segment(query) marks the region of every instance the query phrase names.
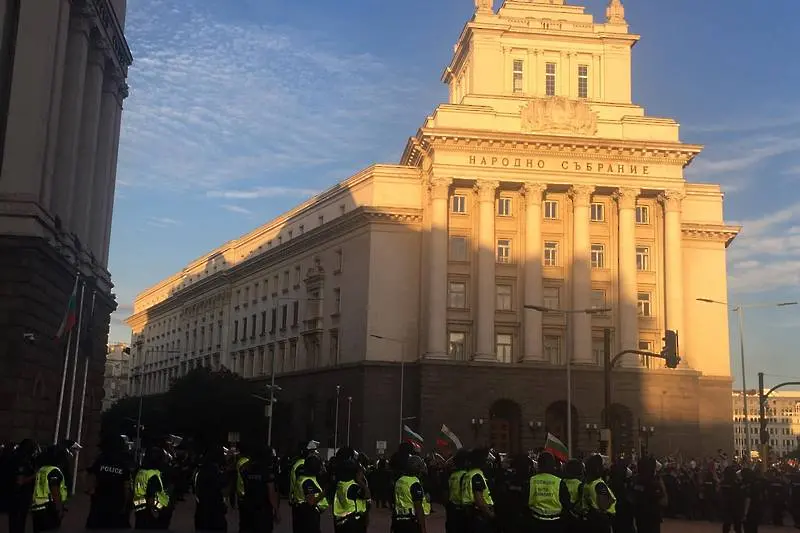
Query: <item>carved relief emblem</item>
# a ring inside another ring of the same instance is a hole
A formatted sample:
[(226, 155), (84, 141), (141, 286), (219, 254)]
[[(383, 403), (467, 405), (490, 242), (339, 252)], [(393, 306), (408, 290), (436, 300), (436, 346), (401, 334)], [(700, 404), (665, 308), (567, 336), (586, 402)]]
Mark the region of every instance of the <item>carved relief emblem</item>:
[(586, 102), (581, 100), (573, 100), (563, 97), (549, 97), (547, 98), (534, 98), (521, 108), (522, 130), (531, 133), (570, 133), (589, 136), (597, 134), (597, 116)]

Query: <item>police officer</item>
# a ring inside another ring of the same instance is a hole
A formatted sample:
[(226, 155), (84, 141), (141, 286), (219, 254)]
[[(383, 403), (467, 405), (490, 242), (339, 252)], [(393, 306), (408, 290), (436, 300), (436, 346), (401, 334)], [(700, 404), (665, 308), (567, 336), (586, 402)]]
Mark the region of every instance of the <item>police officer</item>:
[(242, 467), (241, 471), (244, 485), (244, 495), (240, 503), (240, 522), (242, 516), (247, 516), (247, 520), (244, 526), (240, 523), (240, 533), (272, 533), (275, 523), (280, 523), (279, 499), (276, 484), (275, 471), (276, 467), (275, 462), (276, 458), (272, 449), (262, 445), (253, 447), (250, 461)]
[(338, 533), (366, 533), (367, 526), (368, 500), (372, 497), (366, 478), (364, 469), (358, 460), (358, 454), (350, 447), (339, 449), (337, 457), (335, 477), (337, 481), (333, 501), (334, 529)]
[(559, 533), (563, 531), (562, 515), (564, 511), (571, 509), (571, 503), (569, 490), (565, 482), (556, 475), (557, 464), (554, 456), (548, 452), (542, 452), (538, 458), (538, 468), (539, 472), (530, 478), (528, 505), (532, 516), (533, 529), (545, 533)]
[(8, 495), (8, 513), (9, 533), (24, 533), (28, 514), (31, 504), (34, 488), (34, 483), (36, 471), (35, 464), (38, 447), (32, 439), (24, 439), (13, 451), (9, 460), (10, 487)]
[(392, 533), (427, 533), (427, 517), (430, 513), (430, 504), (426, 497), (425, 491), (419, 476), (424, 474), (427, 468), (423, 459), (416, 455), (406, 455), (405, 464), (394, 486), (394, 505), (392, 519)]
[(616, 499), (613, 493), (603, 479), (604, 463), (601, 455), (593, 455), (586, 459), (586, 479), (584, 489), (584, 505), (587, 511), (586, 533), (609, 533), (611, 529), (611, 519), (616, 511)]
[(453, 469), (448, 478), (448, 500), (446, 506), (446, 518), (445, 529), (447, 533), (459, 533), (463, 531), (464, 523), (464, 511), (462, 503), (462, 481), (467, 472), (468, 458), (468, 452), (464, 449), (459, 449), (453, 457)]
[(135, 530), (167, 529), (171, 520), (170, 507), (170, 499), (162, 479), (162, 472), (165, 460), (162, 448), (157, 447), (148, 449), (143, 459), (142, 466), (136, 474), (134, 484), (134, 497), (133, 501), (135, 516)]
[(320, 533), (320, 516), (330, 506), (318, 479), (323, 473), (323, 465), (321, 459), (316, 455), (310, 455), (305, 460), (301, 474), (298, 479), (298, 483), (302, 492), (303, 500), (297, 507), (298, 528), (294, 531), (300, 533)]
[(722, 475), (722, 480), (720, 484), (720, 497), (721, 504), (720, 508), (721, 518), (723, 523), (722, 528), (723, 533), (729, 533), (732, 526), (734, 533), (741, 533), (744, 513), (745, 495), (738, 476), (738, 472), (736, 466), (730, 465), (725, 468)]
[(193, 490), (196, 501), (194, 520), (196, 531), (227, 531), (225, 498), (227, 490), (225, 468), (225, 450), (220, 446), (210, 447), (203, 458), (201, 463), (195, 473), (193, 480)]
[(248, 452), (248, 446), (243, 443), (240, 448), (240, 455), (236, 459), (234, 469), (235, 467), (235, 488), (231, 495), (232, 506), (235, 508), (238, 502), (244, 495), (244, 481), (241, 472), (242, 467), (247, 464), (250, 460)]
[(102, 436), (101, 451), (95, 462), (87, 471), (90, 475), (88, 492), (91, 499), (90, 508), (86, 523), (86, 529), (130, 529), (130, 523), (129, 517), (130, 513), (129, 503), (132, 495), (132, 479), (134, 471), (133, 459), (130, 455), (127, 443), (121, 436)]
[(764, 492), (763, 481), (755, 471), (749, 468), (745, 468), (742, 472), (742, 482), (745, 494), (744, 516), (743, 529), (744, 533), (757, 533), (760, 522), (762, 518), (764, 501), (763, 495)]
[(657, 461), (650, 456), (640, 458), (637, 467), (637, 474), (634, 479), (633, 486), (633, 509), (637, 533), (660, 533), (662, 520), (661, 509), (666, 503), (666, 489), (662, 480), (657, 475)]
[(317, 451), (319, 444), (317, 441), (311, 440), (306, 445), (301, 445), (299, 454), (297, 458), (290, 467), (289, 474), (289, 502), (292, 514), (292, 523), (293, 533), (300, 533), (296, 525), (300, 523), (301, 519), (297, 518), (297, 509), (305, 500), (301, 487), (298, 481), (303, 472), (303, 466), (307, 457), (318, 453)]
[(38, 467), (35, 474), (31, 504), (31, 514), (34, 533), (59, 529), (65, 512), (65, 505), (69, 496), (65, 477), (62, 466), (65, 461), (62, 455), (65, 451), (55, 446), (49, 446), (38, 458)]
[(583, 500), (585, 468), (584, 464), (580, 460), (572, 459), (566, 463), (564, 471), (564, 482), (568, 490), (570, 499), (570, 511), (564, 514), (565, 527), (566, 533), (583, 533), (586, 517), (585, 509)]
[(462, 502), (465, 512), (465, 530), (474, 533), (482, 533), (492, 530), (494, 519), (494, 503), (488, 481), (485, 472), (489, 471), (494, 458), (486, 448), (480, 448), (471, 451), (469, 459), (469, 469), (462, 481)]

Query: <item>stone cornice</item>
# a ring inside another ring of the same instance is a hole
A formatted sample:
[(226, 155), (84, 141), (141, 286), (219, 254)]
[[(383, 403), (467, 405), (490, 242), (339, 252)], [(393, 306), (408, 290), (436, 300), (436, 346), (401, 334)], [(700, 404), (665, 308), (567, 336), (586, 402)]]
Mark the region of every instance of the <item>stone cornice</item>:
[(122, 75), (127, 77), (127, 69), (132, 63), (133, 58), (121, 25), (113, 9), (108, 0), (83, 0), (84, 5), (92, 19), (102, 39), (107, 43), (109, 52), (107, 56)]
[(370, 224), (392, 224), (408, 226), (414, 226), (422, 223), (422, 211), (418, 209), (384, 208), (362, 206), (322, 226), (295, 238), (280, 246), (275, 247), (222, 271), (202, 279), (179, 291), (175, 292), (165, 299), (132, 315), (126, 319), (126, 324), (132, 327), (147, 321), (148, 317), (155, 313), (159, 314), (175, 309), (183, 308), (195, 299), (216, 290), (227, 290), (227, 286), (259, 271), (267, 269), (291, 256), (307, 252), (326, 242)]
[(479, 130), (430, 130), (422, 128), (414, 138), (410, 139), (400, 163), (409, 166), (418, 166), (421, 156), (435, 149), (443, 148), (449, 151), (464, 152), (489, 151), (500, 154), (518, 155), (548, 155), (569, 153), (572, 158), (585, 158), (590, 159), (602, 156), (629, 161), (688, 165), (702, 150), (702, 146), (670, 142), (650, 141), (641, 141), (580, 137), (537, 135)]
[(685, 239), (719, 242), (724, 243), (726, 248), (729, 246), (742, 229), (741, 226), (693, 223), (688, 223), (684, 222), (682, 225), (682, 234)]

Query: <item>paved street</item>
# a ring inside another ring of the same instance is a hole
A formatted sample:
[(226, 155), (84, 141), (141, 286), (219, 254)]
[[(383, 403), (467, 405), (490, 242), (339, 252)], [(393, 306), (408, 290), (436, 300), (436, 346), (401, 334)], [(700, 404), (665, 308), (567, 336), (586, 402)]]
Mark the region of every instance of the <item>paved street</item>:
[[(667, 521), (662, 528), (662, 533), (718, 533), (721, 528), (720, 524), (697, 521)], [(88, 501), (83, 497), (79, 497), (70, 505), (70, 510), (61, 531), (69, 533), (76, 533), (84, 531), (84, 523), (86, 515)], [(180, 503), (173, 519), (170, 531), (177, 533), (189, 533), (194, 531), (193, 522), (193, 500)], [(387, 510), (379, 509), (372, 511), (369, 533), (389, 533), (389, 514)], [(429, 532), (434, 533), (444, 533), (444, 513), (442, 508), (435, 508), (429, 523)], [(282, 507), (284, 522), (276, 527), (275, 533), (291, 533), (289, 510), (284, 501)], [(781, 528), (770, 526), (763, 526), (758, 530), (762, 533), (792, 533), (795, 529), (789, 526)], [(237, 515), (236, 510), (228, 515), (229, 525), (228, 532), (238, 532)], [(333, 533), (333, 528), (329, 512), (323, 518), (323, 533)], [(8, 533), (6, 516), (0, 524), (0, 533)], [(29, 524), (27, 531), (32, 531)]]

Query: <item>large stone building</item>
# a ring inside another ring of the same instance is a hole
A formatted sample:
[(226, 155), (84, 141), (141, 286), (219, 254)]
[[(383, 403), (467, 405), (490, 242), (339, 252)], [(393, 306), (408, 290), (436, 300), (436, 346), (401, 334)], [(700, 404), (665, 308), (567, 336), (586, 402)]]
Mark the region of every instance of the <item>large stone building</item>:
[[(702, 147), (681, 142), (675, 120), (647, 116), (631, 97), (631, 50), (640, 37), (629, 32), (621, 1), (610, 1), (604, 23), (561, 0), (506, 0), (496, 13), (488, 0), (478, 0), (441, 78), (449, 88), (449, 102), (438, 106), (407, 145), (399, 164), (371, 166), (265, 225), (206, 254), (136, 298), (132, 318), (134, 363), (147, 393), (163, 392), (171, 379), (198, 365), (225, 366), (249, 378), (262, 379), (275, 368), (282, 390), (276, 410), (276, 440), (286, 446), (310, 436), (333, 444), (335, 433), (344, 438), (346, 397), (352, 398), (352, 442), (373, 451), (378, 441), (396, 442), (403, 422), (432, 438), (444, 422), (468, 444), (488, 442), (507, 452), (541, 445), (545, 429), (566, 438), (566, 360), (572, 363), (574, 449), (594, 449), (603, 418), (602, 331), (611, 328), (613, 350), (659, 350), (666, 329), (679, 331), (682, 363), (677, 370), (665, 369), (662, 361), (628, 356), (613, 373), (611, 423), (618, 447), (632, 449), (642, 433), (654, 452), (733, 450), (727, 309), (696, 302), (696, 298), (726, 299), (726, 248), (739, 231), (723, 222), (723, 197), (719, 185), (687, 183), (683, 172)], [(608, 309), (595, 314), (535, 311), (524, 305), (560, 310)], [(341, 406), (338, 431), (333, 428), (337, 403)]]
[(115, 343), (108, 346), (105, 365), (102, 408), (103, 411), (107, 410), (119, 400), (128, 396), (131, 391), (129, 387), (130, 383), (130, 355), (128, 343)]
[[(74, 406), (70, 435), (75, 436), (80, 405), (81, 378), (87, 356), (89, 364), (84, 426), (84, 445), (90, 448), (99, 423), (109, 316), (116, 306), (107, 267), (122, 103), (127, 94), (126, 75), (132, 59), (123, 32), (126, 0), (0, 0), (0, 438), (20, 439), (31, 436), (46, 442), (53, 439), (66, 342), (55, 338), (78, 272), (85, 282), (80, 364), (74, 402), (64, 401)], [(92, 294), (95, 302), (94, 319), (90, 321)], [(70, 341), (75, 344), (80, 336), (73, 334)], [(67, 424), (61, 423), (61, 437)], [(64, 409), (63, 420), (70, 418)]]
[[(800, 391), (775, 391), (769, 396), (767, 409), (765, 413), (767, 420), (767, 431), (769, 435), (769, 448), (774, 457), (779, 458), (796, 451), (800, 448)], [(761, 449), (760, 441), (759, 410), (758, 396), (753, 390), (748, 395), (748, 414), (749, 424), (745, 424), (743, 394), (737, 390), (733, 395), (733, 422), (735, 454), (742, 456), (748, 448), (753, 454)], [(749, 428), (749, 443), (747, 439), (748, 432)]]

